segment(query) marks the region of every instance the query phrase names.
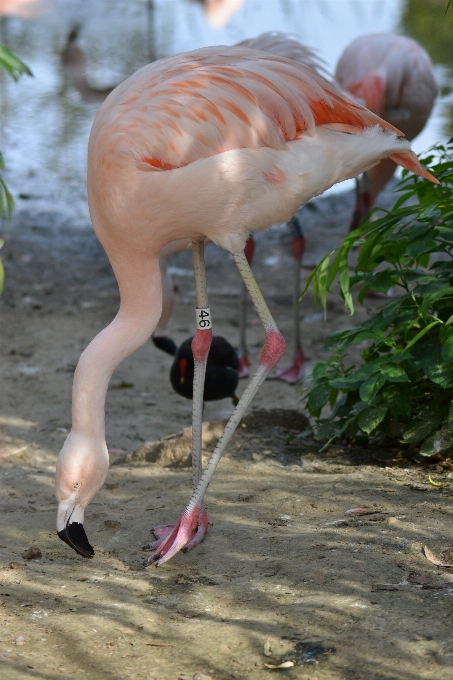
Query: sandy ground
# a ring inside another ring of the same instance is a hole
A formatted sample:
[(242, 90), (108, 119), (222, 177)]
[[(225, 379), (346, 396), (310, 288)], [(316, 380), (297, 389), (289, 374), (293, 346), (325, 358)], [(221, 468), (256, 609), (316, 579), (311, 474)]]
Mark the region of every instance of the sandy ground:
[[(180, 436), (165, 441), (153, 461), (139, 461), (140, 452), (158, 450), (145, 444), (189, 427), (191, 404), (171, 391), (168, 376), (171, 360), (148, 343), (117, 370), (107, 400), (107, 441), (116, 452), (105, 486), (86, 511), (85, 527), (97, 554), (91, 561), (77, 556), (56, 537), (53, 480), (56, 457), (70, 424), (70, 394), (73, 369), (84, 346), (114, 315), (118, 305), (117, 289), (107, 261), (88, 226), (75, 228), (51, 212), (37, 216), (23, 204), (18, 211), (10, 246), (5, 290), (1, 300), (0, 389), (0, 602), (0, 677), (5, 678), (100, 678), (149, 680), (266, 679), (272, 673), (309, 680), (444, 679), (453, 677), (453, 569), (435, 566), (422, 552), (425, 544), (439, 557), (453, 545), (451, 466), (415, 467), (397, 461), (396, 450), (366, 450), (332, 447), (323, 453), (298, 439), (286, 444), (286, 437), (304, 428), (303, 408), (294, 387), (267, 381), (221, 463), (207, 494), (207, 508), (213, 523), (205, 542), (188, 555), (180, 554), (162, 568), (142, 568), (142, 545), (150, 540), (151, 526), (177, 519), (191, 492), (186, 446)], [(259, 237), (254, 270), (291, 350), (291, 263), (288, 233), (277, 229)], [(239, 281), (230, 257), (212, 245), (207, 248), (208, 279), (215, 332), (236, 343)], [(308, 237), (307, 266), (314, 264), (346, 231), (352, 196), (331, 197), (304, 209)], [(311, 363), (322, 356), (320, 348), (327, 332), (351, 325), (338, 294), (331, 295), (327, 322), (308, 298), (302, 303), (304, 345)], [(170, 330), (177, 343), (192, 334), (194, 295), (189, 252), (172, 260), (177, 300)], [(212, 448), (222, 420), (232, 412), (232, 405), (226, 400), (206, 405), (206, 456)], [(261, 328), (253, 314), (249, 342), (257, 362), (262, 341)], [(344, 515), (346, 509), (367, 507), (368, 515)], [(284, 662), (291, 667), (273, 671), (265, 666)], [(428, 473), (444, 487), (432, 487)], [(354, 322), (368, 313), (361, 309)]]

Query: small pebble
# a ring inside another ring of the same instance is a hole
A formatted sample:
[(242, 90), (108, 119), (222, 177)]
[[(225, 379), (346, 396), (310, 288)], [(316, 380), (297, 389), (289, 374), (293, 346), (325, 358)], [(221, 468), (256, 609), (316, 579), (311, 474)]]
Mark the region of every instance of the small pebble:
[(22, 555), (23, 559), (29, 560), (34, 559), (38, 559), (42, 557), (42, 553), (40, 549), (37, 546), (33, 546), (23, 552)]
[(401, 522), (397, 517), (391, 516), (392, 517), (388, 517), (386, 521), (390, 526), (393, 526), (401, 524)]
[(420, 542), (414, 541), (416, 542), (412, 542), (410, 546), (410, 551), (415, 554), (419, 554), (421, 553), (423, 548), (423, 544)]
[(19, 636), (15, 638), (13, 642), (14, 642), (15, 645), (21, 645), (25, 644), (26, 640), (24, 636), (20, 635)]
[(106, 520), (104, 521), (104, 525), (106, 528), (113, 529), (117, 529), (121, 527), (121, 522), (113, 520)]

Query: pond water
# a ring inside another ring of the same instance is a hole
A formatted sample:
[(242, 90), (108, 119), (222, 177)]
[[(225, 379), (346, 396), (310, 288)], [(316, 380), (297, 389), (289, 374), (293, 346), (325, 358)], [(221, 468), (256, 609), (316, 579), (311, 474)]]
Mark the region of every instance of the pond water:
[[(265, 31), (276, 30), (293, 33), (304, 43), (317, 49), (332, 73), (339, 56), (347, 44), (358, 35), (373, 32), (395, 32), (411, 35), (421, 42), (430, 53), (435, 65), (435, 74), (441, 92), (428, 125), (412, 146), (419, 153), (438, 141), (444, 141), (452, 135), (453, 31), (444, 15), (446, 0), (247, 0), (224, 27), (217, 29), (207, 23), (201, 4), (189, 0), (46, 0), (35, 16), (28, 18), (4, 16), (0, 19), (0, 43), (6, 45), (28, 64), (34, 74), (33, 78), (23, 77), (17, 84), (0, 73), (0, 144), (7, 166), (6, 178), (21, 207), (27, 205), (37, 211), (54, 208), (67, 213), (69, 224), (86, 224), (87, 216), (85, 183), (87, 142), (91, 124), (100, 103), (86, 100), (64, 67), (62, 57), (71, 29), (78, 28), (78, 43), (86, 56), (86, 78), (92, 90), (102, 90), (114, 86), (152, 58), (214, 44), (232, 44)], [(342, 190), (351, 184), (344, 182), (333, 190)]]

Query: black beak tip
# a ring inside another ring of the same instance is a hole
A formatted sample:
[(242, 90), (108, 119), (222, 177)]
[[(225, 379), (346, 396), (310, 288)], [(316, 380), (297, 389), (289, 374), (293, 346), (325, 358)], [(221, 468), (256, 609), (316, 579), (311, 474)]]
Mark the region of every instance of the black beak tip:
[(87, 558), (92, 558), (95, 554), (93, 549), (88, 540), (88, 539), (82, 523), (74, 522), (66, 525), (65, 529), (57, 532), (60, 539), (64, 541), (68, 545), (79, 554)]

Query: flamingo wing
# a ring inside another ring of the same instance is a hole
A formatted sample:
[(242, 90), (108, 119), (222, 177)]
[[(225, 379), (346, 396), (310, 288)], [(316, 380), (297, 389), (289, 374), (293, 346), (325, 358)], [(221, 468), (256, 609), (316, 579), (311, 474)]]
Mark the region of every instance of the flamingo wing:
[[(232, 149), (269, 147), (278, 150), (287, 149), (287, 143), (306, 134), (312, 136), (317, 125), (340, 124), (351, 126), (357, 131), (376, 125), (394, 132), (399, 131), (361, 106), (350, 102), (332, 85), (305, 65), (277, 56), (244, 48), (206, 48), (160, 61), (142, 68), (118, 87), (107, 99), (97, 114), (93, 128), (98, 131), (96, 137), (108, 145), (103, 151), (103, 157), (125, 157), (129, 163), (132, 155), (136, 164), (142, 169), (159, 171), (182, 167), (201, 158), (206, 158)], [(103, 136), (102, 128), (109, 132)]]
[(295, 38), (288, 34), (277, 31), (268, 31), (256, 37), (239, 42), (236, 46), (240, 46), (272, 53), (304, 64), (313, 70), (327, 76), (329, 75), (324, 60), (319, 57), (317, 51), (302, 44)]
[[(139, 170), (162, 171), (183, 167), (195, 161), (235, 149), (258, 149), (264, 147), (280, 150), (286, 149), (289, 142), (299, 139), (304, 135), (313, 136), (317, 126), (329, 125), (346, 132), (356, 134), (373, 125), (400, 135), (399, 130), (360, 105), (352, 102), (321, 76), (303, 64), (271, 54), (240, 47), (205, 48), (159, 61), (142, 68), (123, 83), (107, 98), (97, 115), (93, 127), (97, 144), (105, 145), (97, 151), (105, 164), (111, 158), (117, 165), (123, 158), (129, 167), (132, 160)], [(401, 151), (400, 157), (409, 156), (411, 168), (417, 166), (417, 174), (428, 176), (410, 151)]]

